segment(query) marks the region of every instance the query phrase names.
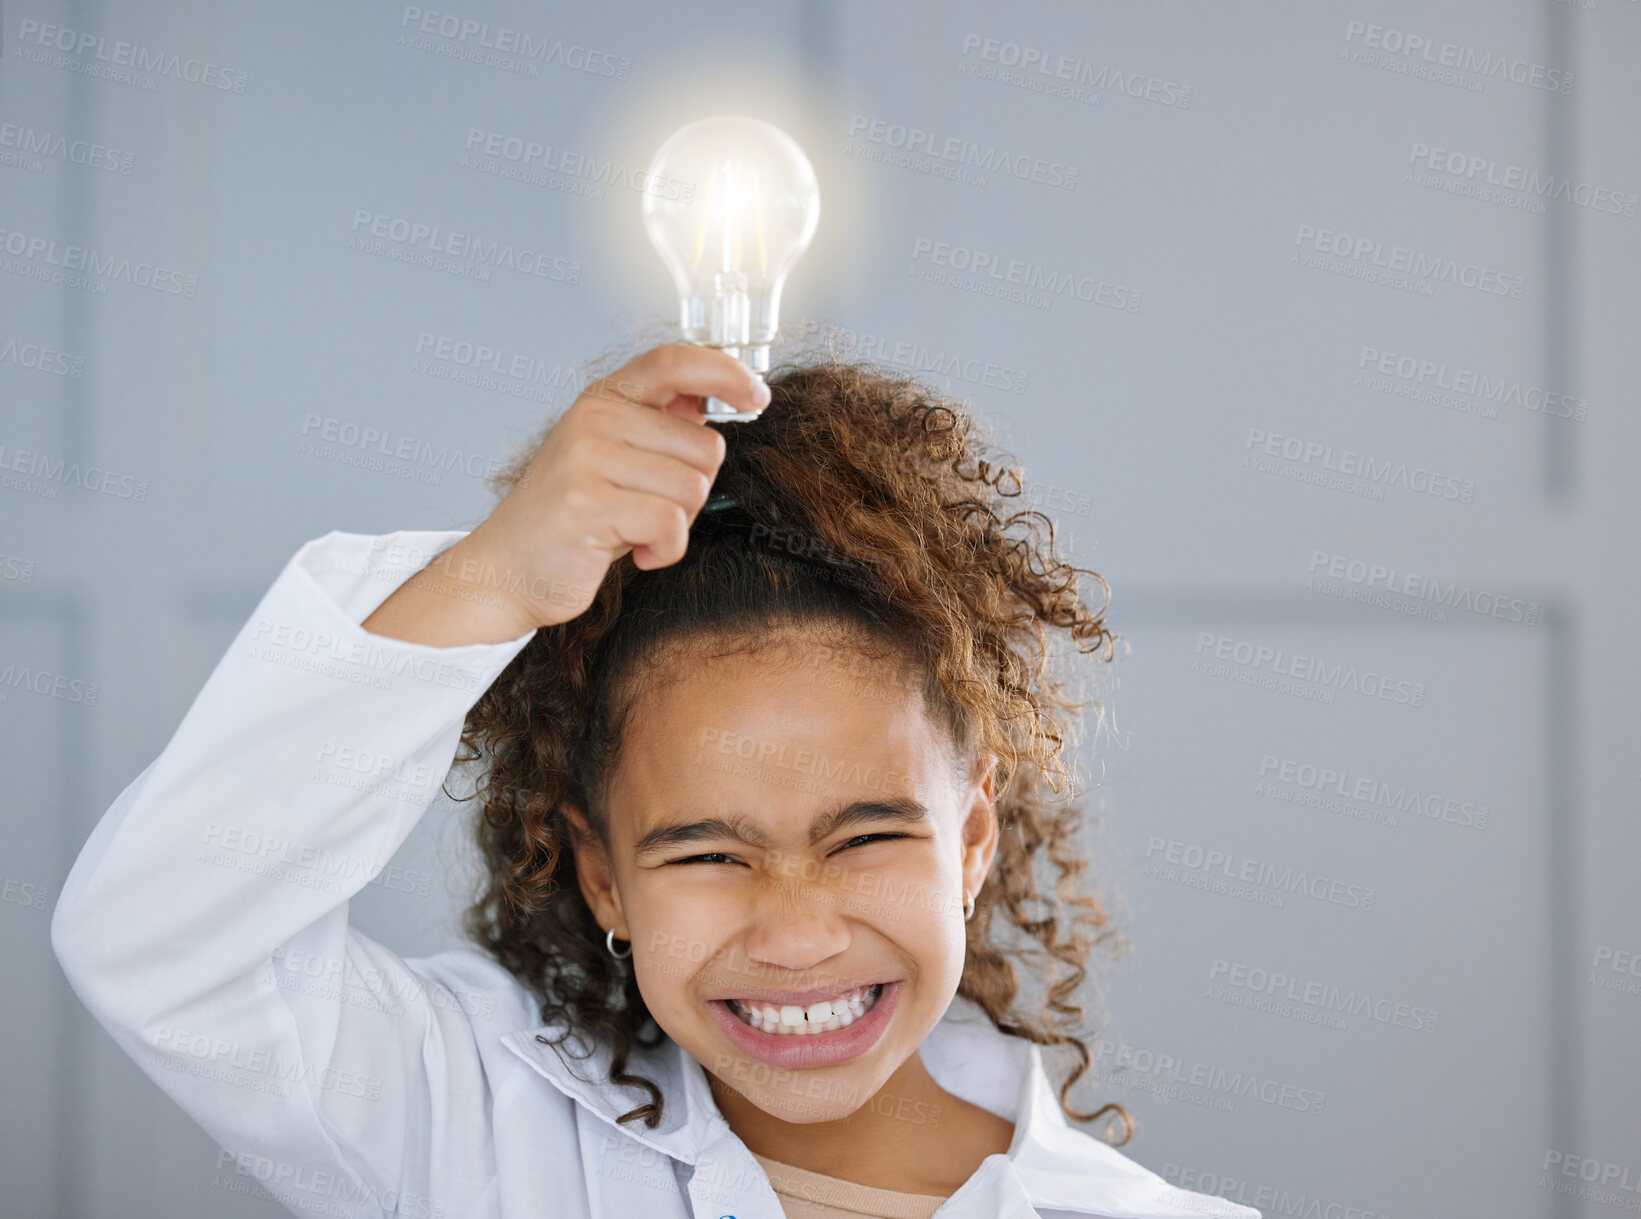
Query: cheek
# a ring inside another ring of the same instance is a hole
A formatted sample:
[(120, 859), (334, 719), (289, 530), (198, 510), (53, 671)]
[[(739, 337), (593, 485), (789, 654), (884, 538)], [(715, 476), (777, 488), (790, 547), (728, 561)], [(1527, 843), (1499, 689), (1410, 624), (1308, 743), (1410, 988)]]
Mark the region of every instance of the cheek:
[(941, 853), (922, 849), (895, 854), (888, 851), (845, 871), (838, 886), (838, 900), (843, 909), (887, 928), (900, 927), (921, 937), (936, 933), (948, 921), (961, 922), (963, 886), (960, 867)]
[(663, 932), (648, 934), (642, 947), (635, 945), (633, 963), (640, 991), (652, 1013), (664, 1010), (699, 965), (689, 960), (686, 939)]
[(916, 963), (919, 988), (931, 994), (955, 988), (961, 976), (966, 954), (966, 942), (961, 917), (953, 917), (942, 909), (928, 909), (920, 906), (902, 913), (894, 934), (902, 948)]
[(689, 990), (695, 978), (721, 971), (735, 959), (726, 938), (737, 924), (722, 886), (717, 887), (663, 877), (632, 889), (623, 903), (631, 931), (635, 937), (633, 962), (645, 1002), (657, 1016), (695, 1006)]
[(938, 985), (949, 979), (953, 988), (960, 977), (966, 951), (965, 924), (961, 917), (961, 888), (932, 881), (896, 885), (889, 874), (880, 874), (884, 882), (869, 891), (841, 892), (838, 896), (839, 911), (890, 944), (916, 964), (919, 986)]

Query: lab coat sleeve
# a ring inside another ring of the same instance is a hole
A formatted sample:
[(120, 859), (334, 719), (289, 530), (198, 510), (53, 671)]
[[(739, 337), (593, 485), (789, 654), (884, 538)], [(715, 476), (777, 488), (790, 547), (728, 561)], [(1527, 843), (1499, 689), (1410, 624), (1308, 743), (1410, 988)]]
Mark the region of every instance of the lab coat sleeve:
[(423, 962), (408, 962), (348, 925), (349, 900), (369, 882), (404, 888), (386, 867), (448, 775), (466, 713), (535, 632), (501, 643), (438, 648), (368, 633), (358, 624), (410, 575), (465, 534), (458, 531), (410, 531), (380, 535), (334, 532), (306, 543), (287, 564), (215, 667), (163, 752), (126, 787), (96, 825), (65, 882), (50, 925), (53, 948), (76, 994), (121, 1047), (234, 1158), (218, 1167), (256, 1179), (294, 1210), (316, 1200), (349, 1214), (449, 1214), (441, 1199), (425, 1198), (429, 1174), (452, 1187), (447, 1168), (427, 1164), (454, 1119), (478, 1149), (488, 1090), (474, 1047), (476, 1005), (436, 984)]

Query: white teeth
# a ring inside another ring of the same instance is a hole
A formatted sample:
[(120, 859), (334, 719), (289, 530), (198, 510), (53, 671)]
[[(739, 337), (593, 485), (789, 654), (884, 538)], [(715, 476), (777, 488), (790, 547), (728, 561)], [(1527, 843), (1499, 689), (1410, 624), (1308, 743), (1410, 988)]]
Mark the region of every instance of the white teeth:
[(870, 1010), (882, 992), (877, 986), (857, 989), (829, 1000), (818, 1001), (807, 1006), (789, 1005), (778, 1006), (760, 1001), (731, 1001), (731, 1009), (747, 1023), (763, 1032), (775, 1035), (813, 1035), (847, 1027)]

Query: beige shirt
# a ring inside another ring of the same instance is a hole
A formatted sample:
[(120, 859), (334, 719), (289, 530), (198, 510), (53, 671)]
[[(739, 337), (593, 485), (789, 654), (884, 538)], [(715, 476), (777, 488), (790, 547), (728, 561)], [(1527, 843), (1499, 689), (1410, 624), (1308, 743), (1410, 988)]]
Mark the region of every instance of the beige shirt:
[(863, 1216), (879, 1219), (929, 1219), (948, 1199), (943, 1196), (908, 1193), (865, 1186), (790, 1166), (753, 1153), (755, 1158), (765, 1171), (788, 1219), (858, 1219)]

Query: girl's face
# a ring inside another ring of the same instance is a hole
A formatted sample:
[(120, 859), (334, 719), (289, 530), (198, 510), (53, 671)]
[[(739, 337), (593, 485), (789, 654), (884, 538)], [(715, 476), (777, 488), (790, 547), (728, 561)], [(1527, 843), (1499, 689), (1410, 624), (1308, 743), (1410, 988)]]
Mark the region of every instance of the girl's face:
[(611, 854), (585, 841), (576, 851), (580, 886), (600, 924), (630, 943), (639, 990), (658, 1024), (720, 1082), (770, 1115), (793, 1123), (844, 1118), (873, 1097), (943, 1016), (957, 988), (965, 958), (964, 898), (978, 893), (997, 844), (992, 765), (970, 770), (927, 714), (914, 680), (839, 644), (818, 645), (783, 636), (749, 656), (673, 660), (668, 683), (635, 706), (608, 791)]

